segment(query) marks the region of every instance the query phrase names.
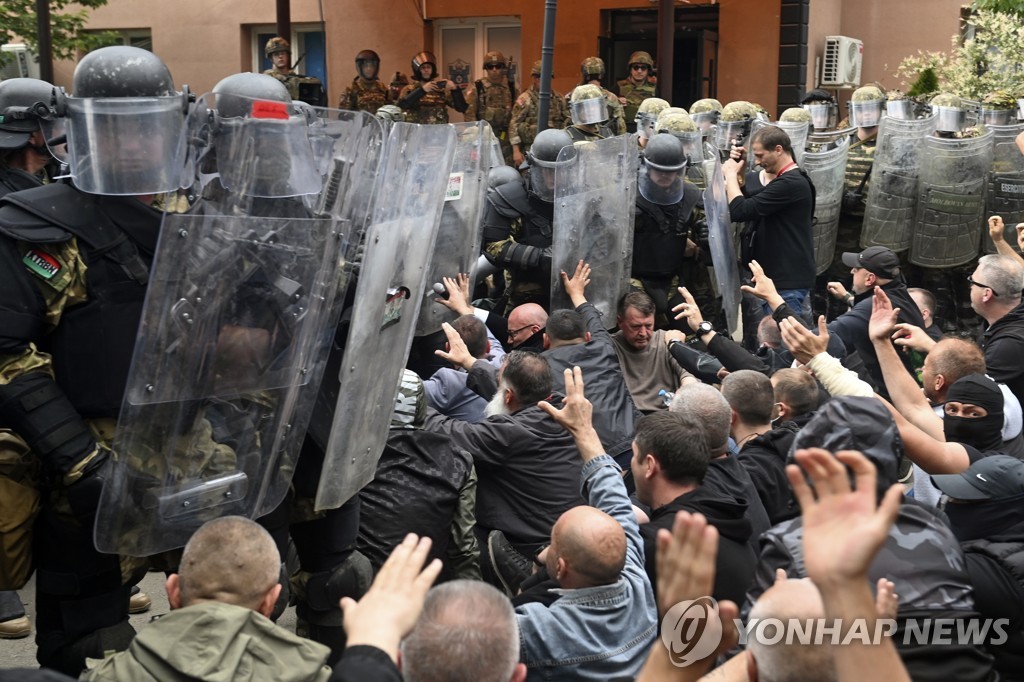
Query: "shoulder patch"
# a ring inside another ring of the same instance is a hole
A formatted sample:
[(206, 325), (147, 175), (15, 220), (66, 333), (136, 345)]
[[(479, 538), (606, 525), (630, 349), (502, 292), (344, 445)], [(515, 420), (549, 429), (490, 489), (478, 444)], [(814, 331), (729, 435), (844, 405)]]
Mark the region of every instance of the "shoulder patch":
[(59, 260), (50, 254), (38, 249), (31, 249), (23, 256), (23, 262), (30, 271), (45, 280), (50, 280), (57, 276), (61, 271), (63, 267)]

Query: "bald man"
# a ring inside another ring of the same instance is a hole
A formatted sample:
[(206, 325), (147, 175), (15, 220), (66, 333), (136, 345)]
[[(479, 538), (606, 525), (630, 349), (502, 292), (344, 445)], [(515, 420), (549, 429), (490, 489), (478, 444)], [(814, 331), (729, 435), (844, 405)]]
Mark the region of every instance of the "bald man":
[(522, 661), (528, 667), (528, 680), (553, 679), (595, 680), (632, 679), (641, 671), (649, 647), (656, 636), (657, 614), (652, 589), (644, 568), (643, 542), (617, 463), (606, 453), (592, 424), (592, 405), (583, 395), (582, 374), (577, 366), (574, 371), (565, 370), (566, 398), (561, 411), (544, 401), (538, 405), (572, 434), (582, 459), (581, 488), (590, 506), (577, 506), (563, 513), (552, 528), (550, 545), (541, 556), (550, 577), (558, 584), (557, 599), (549, 604), (534, 602), (521, 604), (516, 608), (522, 641)]
[[(820, 643), (814, 644), (813, 632), (808, 644), (801, 644), (799, 637), (785, 638), (774, 644), (764, 644), (755, 636), (748, 640), (747, 647), (754, 659), (757, 670), (757, 679), (766, 682), (789, 680), (813, 680), (817, 682), (833, 682), (836, 678), (831, 651), (831, 634), (824, 634)], [(780, 619), (785, 624), (791, 619), (799, 622), (802, 626), (808, 623), (821, 623), (825, 616), (824, 606), (818, 589), (810, 579), (784, 579), (778, 581), (757, 600), (750, 613), (750, 620)], [(773, 636), (773, 631), (768, 629), (769, 637)]]
[(510, 313), (508, 319), (508, 343), (512, 349), (534, 349), (538, 351), (544, 350), (542, 332), (546, 326), (548, 315), (544, 308), (535, 303), (525, 303), (514, 308)]
[(127, 650), (104, 659), (81, 678), (88, 681), (181, 682), (207, 678), (216, 670), (218, 679), (234, 679), (230, 669), (249, 679), (327, 681), (332, 673), (325, 663), (330, 652), (327, 647), (281, 629), (268, 619), (280, 591), (280, 557), (271, 535), (259, 525), (243, 517), (231, 516), (207, 522), (194, 534), (185, 547), (178, 572), (169, 576), (165, 585), (172, 612), (143, 629)]

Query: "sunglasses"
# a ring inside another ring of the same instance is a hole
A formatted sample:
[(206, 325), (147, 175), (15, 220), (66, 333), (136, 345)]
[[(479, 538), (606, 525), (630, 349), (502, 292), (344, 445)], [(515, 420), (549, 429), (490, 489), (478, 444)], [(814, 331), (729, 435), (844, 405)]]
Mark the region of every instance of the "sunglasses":
[(504, 64), (500, 63), (491, 63), (483, 65), (486, 70), (502, 69), (506, 68)]
[(630, 69), (637, 70), (643, 70), (645, 71), (649, 70), (649, 66), (644, 64), (632, 64)]
[(967, 279), (969, 285), (989, 289), (992, 293), (993, 297), (998, 297), (999, 294), (991, 287), (982, 283), (973, 280), (972, 276), (968, 276)]

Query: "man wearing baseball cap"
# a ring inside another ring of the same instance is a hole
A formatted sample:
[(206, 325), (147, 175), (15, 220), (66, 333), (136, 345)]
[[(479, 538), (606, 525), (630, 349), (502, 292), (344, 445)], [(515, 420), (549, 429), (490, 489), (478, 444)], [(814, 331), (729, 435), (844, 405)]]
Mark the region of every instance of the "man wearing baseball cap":
[(995, 666), (1005, 679), (1018, 679), (1024, 663), (1024, 529), (1024, 461), (1005, 455), (992, 455), (976, 461), (963, 473), (933, 476), (933, 482), (951, 499), (945, 508), (952, 531), (963, 547), (968, 573), (974, 586), (975, 606), (984, 619), (1009, 619), (1004, 642), (985, 642), (995, 659)]

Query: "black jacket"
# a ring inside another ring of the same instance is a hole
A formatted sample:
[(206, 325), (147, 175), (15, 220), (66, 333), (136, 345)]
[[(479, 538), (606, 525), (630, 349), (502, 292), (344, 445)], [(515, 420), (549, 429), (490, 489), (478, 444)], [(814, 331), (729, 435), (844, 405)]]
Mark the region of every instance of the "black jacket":
[(602, 324), (600, 314), (590, 302), (581, 305), (576, 309), (582, 316), (592, 338), (589, 342), (552, 348), (541, 354), (548, 360), (551, 369), (554, 391), (564, 392), (564, 370), (580, 366), (586, 381), (588, 398), (593, 404), (594, 426), (607, 453), (614, 457), (630, 452), (637, 422), (642, 415), (637, 409), (627, 388), (611, 337)]
[(982, 331), (979, 342), (984, 351), (987, 373), (995, 381), (1006, 384), (1018, 399), (1024, 404), (1024, 364), (1021, 360), (1024, 356), (1024, 302)]
[(752, 549), (756, 554), (759, 536), (771, 527), (767, 513), (748, 472), (736, 457), (728, 455), (711, 459), (702, 486), (722, 497), (731, 497), (745, 504), (745, 518), (749, 521), (752, 531), (749, 542)]
[(740, 604), (753, 578), (756, 556), (749, 543), (752, 533), (751, 525), (746, 516), (747, 504), (730, 496), (723, 496), (703, 485), (682, 495), (651, 513), (649, 522), (640, 527), (645, 553), (645, 567), (653, 588), (657, 594), (656, 549), (656, 535), (660, 528), (671, 530), (678, 510), (703, 514), (707, 519), (708, 523), (719, 531), (719, 544), (716, 562), (715, 584), (711, 595), (717, 600), (728, 599)]
[(799, 430), (799, 426), (794, 421), (786, 421), (773, 429), (744, 443), (737, 458), (749, 474), (755, 488), (768, 516), (771, 526), (800, 515), (800, 510), (785, 472), (789, 452)]
[[(584, 502), (580, 495), (580, 472), (583, 465), (572, 435), (534, 404), (511, 415), (492, 416), (477, 424), (446, 417), (429, 408), (425, 429), (450, 434), (453, 446), (472, 453), (478, 476), (476, 515), (478, 529), (503, 531), (512, 543), (521, 546), (540, 545), (549, 543), (551, 528), (563, 512)], [(557, 405), (562, 397), (555, 395), (548, 399)]]

